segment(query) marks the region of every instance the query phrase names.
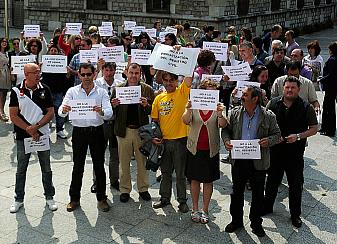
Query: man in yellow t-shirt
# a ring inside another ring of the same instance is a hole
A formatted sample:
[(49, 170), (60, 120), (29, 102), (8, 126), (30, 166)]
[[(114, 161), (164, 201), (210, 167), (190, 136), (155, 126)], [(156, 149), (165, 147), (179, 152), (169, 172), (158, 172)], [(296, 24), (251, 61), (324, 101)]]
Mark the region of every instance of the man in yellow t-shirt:
[(160, 187), (161, 200), (153, 205), (154, 208), (161, 208), (170, 204), (171, 193), (172, 189), (172, 174), (174, 170), (176, 173), (177, 199), (179, 203), (178, 209), (184, 213), (190, 211), (186, 203), (186, 180), (185, 176), (186, 154), (187, 153), (186, 144), (188, 132), (187, 126), (182, 121), (181, 117), (185, 110), (185, 106), (188, 100), (192, 79), (191, 77), (186, 77), (182, 84), (178, 86), (178, 76), (168, 72), (163, 72), (162, 75), (163, 84), (166, 90), (167, 91), (158, 95), (153, 102), (151, 116), (153, 121), (158, 122), (163, 135), (163, 140), (155, 138), (152, 142), (157, 144), (164, 143), (165, 150), (162, 156), (161, 168), (162, 178)]

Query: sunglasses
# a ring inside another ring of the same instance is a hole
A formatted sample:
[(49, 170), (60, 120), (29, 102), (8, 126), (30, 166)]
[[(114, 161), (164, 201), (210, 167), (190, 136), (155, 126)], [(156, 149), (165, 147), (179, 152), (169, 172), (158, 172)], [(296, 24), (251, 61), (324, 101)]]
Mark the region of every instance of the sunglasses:
[(132, 41), (132, 38), (125, 38), (125, 40)]
[(78, 37), (75, 37), (75, 40), (80, 40), (82, 38)]
[(13, 45), (19, 45), (19, 43), (13, 43)]
[(81, 77), (85, 77), (85, 76), (89, 77), (93, 75), (93, 73), (81, 73), (80, 75)]

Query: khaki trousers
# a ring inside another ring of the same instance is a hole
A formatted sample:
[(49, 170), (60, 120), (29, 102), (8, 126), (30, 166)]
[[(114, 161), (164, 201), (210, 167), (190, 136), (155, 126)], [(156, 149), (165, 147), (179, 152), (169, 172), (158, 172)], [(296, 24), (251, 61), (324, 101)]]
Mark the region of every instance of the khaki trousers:
[(120, 164), (119, 167), (120, 189), (120, 193), (130, 193), (132, 189), (131, 180), (130, 167), (130, 163), (133, 153), (135, 154), (135, 158), (137, 162), (137, 182), (138, 192), (143, 192), (148, 191), (149, 183), (148, 177), (148, 173), (146, 170), (145, 165), (146, 159), (144, 155), (138, 150), (141, 145), (141, 139), (138, 134), (138, 129), (134, 129), (126, 128), (126, 137), (121, 137), (117, 136), (118, 145), (119, 159)]

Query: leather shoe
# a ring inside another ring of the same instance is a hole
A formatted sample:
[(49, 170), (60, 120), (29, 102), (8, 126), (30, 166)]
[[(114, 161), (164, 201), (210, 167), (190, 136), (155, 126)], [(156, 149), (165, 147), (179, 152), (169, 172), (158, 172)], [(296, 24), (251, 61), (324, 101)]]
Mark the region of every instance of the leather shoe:
[(292, 225), (297, 228), (300, 228), (302, 225), (302, 221), (300, 217), (294, 217), (290, 218), (292, 219)]
[(139, 196), (145, 201), (150, 201), (151, 200), (151, 196), (148, 191), (144, 191), (146, 192), (139, 192)]
[(153, 208), (156, 209), (162, 208), (168, 205), (170, 205), (170, 202), (163, 201), (159, 201), (153, 204)]
[(106, 199), (103, 200), (97, 202), (99, 203), (97, 205), (98, 209), (104, 212), (105, 212), (109, 211), (110, 207), (108, 204)]
[(96, 186), (97, 188), (96, 183), (97, 182), (94, 182), (90, 189), (91, 189), (91, 193), (96, 193), (97, 191)]
[(262, 226), (263, 225), (258, 225), (253, 227), (252, 226), (252, 231), (256, 236), (260, 237), (264, 237), (266, 234)]
[(80, 205), (80, 201), (72, 201), (66, 205), (68, 206), (66, 207), (68, 212), (71, 212), (78, 208)]
[(127, 193), (122, 193), (120, 196), (120, 201), (125, 203), (129, 201), (130, 195)]
[(119, 185), (119, 181), (117, 180), (114, 182), (110, 183), (111, 188), (113, 188), (118, 191), (120, 191)]
[(229, 223), (225, 228), (225, 232), (230, 233), (232, 233), (239, 229), (243, 227), (243, 226), (242, 222), (241, 224), (237, 224), (233, 222)]

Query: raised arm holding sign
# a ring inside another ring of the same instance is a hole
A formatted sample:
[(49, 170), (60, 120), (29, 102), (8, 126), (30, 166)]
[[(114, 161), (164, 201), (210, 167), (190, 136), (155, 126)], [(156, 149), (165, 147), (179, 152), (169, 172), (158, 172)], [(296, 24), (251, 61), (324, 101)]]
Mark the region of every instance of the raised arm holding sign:
[(38, 25), (24, 25), (24, 37), (39, 37), (40, 35), (40, 26)]
[(42, 72), (47, 73), (67, 73), (67, 56), (61, 55), (43, 55), (42, 58)]
[(249, 73), (250, 75), (252, 71), (248, 63), (246, 62), (243, 63), (235, 66), (221, 66), (224, 72), (229, 78), (230, 81), (248, 81), (249, 79)]
[(66, 23), (66, 30), (65, 34), (70, 35), (77, 35), (81, 34), (82, 27), (82, 23)]
[(222, 61), (226, 61), (227, 59), (227, 57), (228, 43), (212, 42), (203, 42), (203, 49), (209, 50), (213, 52), (216, 58), (216, 60)]

